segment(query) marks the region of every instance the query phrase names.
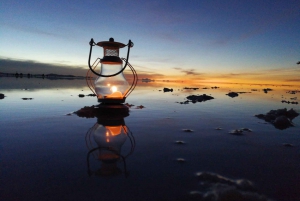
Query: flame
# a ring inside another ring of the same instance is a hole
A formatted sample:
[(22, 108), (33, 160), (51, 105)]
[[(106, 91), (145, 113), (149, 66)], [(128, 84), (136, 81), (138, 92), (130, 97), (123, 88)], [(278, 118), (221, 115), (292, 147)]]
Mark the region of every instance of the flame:
[(116, 86), (112, 86), (111, 89), (111, 91), (114, 92), (112, 93), (117, 92), (117, 87)]

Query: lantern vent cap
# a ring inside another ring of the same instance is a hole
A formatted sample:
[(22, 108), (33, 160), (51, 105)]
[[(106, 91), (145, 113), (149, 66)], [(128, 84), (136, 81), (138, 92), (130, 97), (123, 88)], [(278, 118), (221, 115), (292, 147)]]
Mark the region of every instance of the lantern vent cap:
[(109, 41), (102, 41), (97, 43), (98, 46), (103, 47), (109, 47), (118, 48), (122, 48), (126, 46), (125, 44), (119, 42), (115, 42), (114, 39), (115, 38), (110, 38)]

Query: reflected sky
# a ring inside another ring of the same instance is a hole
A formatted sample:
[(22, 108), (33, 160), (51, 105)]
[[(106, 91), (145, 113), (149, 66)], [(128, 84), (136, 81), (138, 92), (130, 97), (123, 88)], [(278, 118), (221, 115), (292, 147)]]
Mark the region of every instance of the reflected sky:
[[(128, 175), (122, 174), (106, 177), (88, 174), (87, 155), (90, 149), (86, 145), (86, 135), (98, 122), (97, 118), (83, 118), (71, 113), (85, 106), (97, 105), (97, 98), (86, 96), (80, 99), (78, 95), (91, 93), (83, 80), (58, 80), (54, 81), (37, 79), (41, 87), (34, 86), (36, 80), (19, 79), (9, 78), (5, 80), (1, 78), (1, 84), (6, 82), (0, 90), (6, 97), (0, 100), (1, 156), (1, 187), (3, 200), (16, 200), (20, 199), (35, 200), (72, 200), (76, 199), (87, 200), (170, 200), (174, 199), (183, 200), (189, 196), (189, 192), (202, 190), (195, 175), (198, 172), (212, 172), (230, 179), (234, 181), (241, 178), (250, 180), (258, 190), (257, 192), (275, 200), (299, 200), (299, 191), (300, 165), (299, 161), (300, 145), (300, 117), (293, 119), (295, 127), (279, 130), (254, 116), (255, 114), (266, 113), (272, 109), (293, 108), (300, 113), (300, 104), (287, 104), (280, 101), (297, 97), (298, 102), (300, 93), (292, 94), (286, 92), (300, 89), (294, 86), (279, 86), (202, 84), (197, 86), (187, 86), (169, 82), (155, 83), (140, 83), (126, 101), (133, 105), (129, 111), (129, 116), (124, 118), (125, 125), (129, 128), (136, 142), (134, 151), (126, 160)], [(189, 95), (200, 95), (206, 94), (215, 98), (209, 101), (185, 104), (180, 104)], [(229, 134), (230, 129), (249, 128), (253, 132), (246, 132), (241, 137)], [(104, 166), (96, 157), (90, 157), (90, 168), (94, 171)], [(121, 153), (125, 154), (132, 146), (128, 137), (122, 146)], [(234, 98), (225, 95), (230, 91), (245, 92)], [(124, 173), (122, 160), (115, 164)], [(173, 92), (163, 92), (164, 87), (172, 88)], [(178, 163), (177, 158), (185, 158), (185, 163)], [(264, 93), (264, 88), (273, 88), (268, 93)], [(183, 87), (199, 87), (196, 91)], [(285, 147), (282, 143), (290, 143), (293, 147)], [(194, 132), (184, 132), (183, 129), (190, 129)], [(176, 144), (180, 139), (186, 144)], [(146, 107), (142, 109), (136, 108), (141, 105)], [(96, 144), (92, 136), (89, 140)], [(21, 98), (34, 98), (31, 100), (25, 100)]]

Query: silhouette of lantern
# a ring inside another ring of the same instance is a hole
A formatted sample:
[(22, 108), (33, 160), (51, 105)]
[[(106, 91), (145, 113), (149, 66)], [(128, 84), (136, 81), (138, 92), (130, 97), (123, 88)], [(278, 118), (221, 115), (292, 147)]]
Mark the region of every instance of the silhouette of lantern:
[[(97, 97), (99, 102), (105, 104), (119, 104), (124, 103), (126, 98), (134, 89), (137, 83), (137, 75), (135, 70), (128, 61), (129, 56), (130, 48), (134, 46), (130, 39), (127, 45), (119, 42), (115, 42), (113, 38), (110, 38), (109, 41), (102, 41), (97, 43), (96, 44), (92, 38), (89, 44), (90, 44), (90, 49), (88, 65), (89, 65), (89, 70), (86, 77), (88, 85), (92, 91)], [(102, 47), (104, 51), (104, 55), (102, 59), (97, 58), (95, 62), (91, 66), (90, 59), (91, 59), (92, 47), (96, 45)], [(123, 72), (128, 65), (133, 74), (133, 80), (131, 86), (125, 78)], [(128, 46), (127, 57), (126, 59), (119, 57), (119, 49), (125, 47)], [(98, 76), (93, 84), (92, 84), (90, 73), (91, 72)], [(96, 72), (96, 67), (101, 63), (101, 68), (99, 72), (100, 73)], [(123, 60), (126, 63), (123, 67)]]

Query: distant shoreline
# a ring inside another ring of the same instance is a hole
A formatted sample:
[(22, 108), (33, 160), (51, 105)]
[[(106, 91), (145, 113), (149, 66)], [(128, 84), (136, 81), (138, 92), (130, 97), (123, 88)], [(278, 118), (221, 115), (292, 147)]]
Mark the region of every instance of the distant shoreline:
[(83, 76), (68, 75), (52, 74), (54, 73), (46, 74), (34, 74), (26, 73), (28, 74), (18, 73), (6, 73), (0, 72), (0, 77), (8, 77), (25, 78), (31, 78), (54, 79), (84, 79), (87, 77)]

